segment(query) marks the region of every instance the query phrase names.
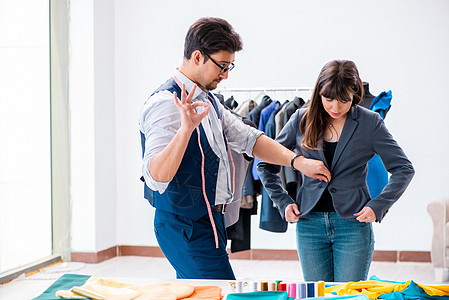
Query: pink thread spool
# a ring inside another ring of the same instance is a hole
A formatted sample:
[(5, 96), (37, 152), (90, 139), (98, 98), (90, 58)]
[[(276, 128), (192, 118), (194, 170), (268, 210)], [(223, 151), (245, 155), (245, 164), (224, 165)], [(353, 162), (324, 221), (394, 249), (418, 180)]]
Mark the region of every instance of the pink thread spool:
[(297, 287), (296, 283), (292, 283), (288, 284), (288, 296), (293, 298), (296, 299), (296, 293)]

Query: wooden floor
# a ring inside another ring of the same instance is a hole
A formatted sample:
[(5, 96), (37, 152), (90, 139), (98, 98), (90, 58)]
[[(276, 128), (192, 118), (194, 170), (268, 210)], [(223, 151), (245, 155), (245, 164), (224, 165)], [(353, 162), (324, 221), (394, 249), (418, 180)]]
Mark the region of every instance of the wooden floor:
[[(60, 263), (46, 268), (28, 277), (22, 276), (0, 287), (0, 299), (11, 300), (28, 300), (38, 296), (50, 286), (53, 282), (65, 273), (91, 275), (112, 278), (126, 282), (141, 285), (157, 282), (169, 282), (175, 280), (175, 272), (165, 258), (124, 256), (113, 258), (98, 264), (72, 263)], [(303, 281), (301, 269), (298, 261), (239, 260), (234, 258), (231, 263), (238, 280), (266, 280)], [(435, 283), (433, 268), (430, 263), (405, 263), (373, 262), (370, 271), (370, 275), (375, 275), (383, 280), (403, 281), (412, 280), (419, 283)]]

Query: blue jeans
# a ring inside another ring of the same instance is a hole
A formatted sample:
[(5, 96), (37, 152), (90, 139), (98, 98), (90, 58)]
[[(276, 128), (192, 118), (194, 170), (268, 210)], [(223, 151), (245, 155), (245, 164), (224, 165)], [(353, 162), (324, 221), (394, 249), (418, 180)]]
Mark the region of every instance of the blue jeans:
[(372, 258), (374, 247), (374, 235), (371, 223), (362, 223), (355, 220), (353, 221), (343, 219), (334, 212), (312, 212), (298, 220), (296, 229), (298, 253), (302, 268), (305, 281), (315, 281), (322, 280), (328, 282), (342, 282), (366, 280)]

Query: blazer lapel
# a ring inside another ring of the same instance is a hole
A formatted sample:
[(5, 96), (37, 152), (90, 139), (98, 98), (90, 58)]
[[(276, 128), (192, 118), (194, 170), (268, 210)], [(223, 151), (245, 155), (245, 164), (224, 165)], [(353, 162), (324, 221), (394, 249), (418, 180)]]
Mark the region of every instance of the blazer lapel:
[(356, 120), (358, 115), (356, 106), (354, 106), (348, 111), (348, 115), (339, 140), (333, 157), (332, 162), (331, 170), (333, 170), (341, 155), (347, 144), (351, 138), (355, 130), (358, 125), (358, 121)]

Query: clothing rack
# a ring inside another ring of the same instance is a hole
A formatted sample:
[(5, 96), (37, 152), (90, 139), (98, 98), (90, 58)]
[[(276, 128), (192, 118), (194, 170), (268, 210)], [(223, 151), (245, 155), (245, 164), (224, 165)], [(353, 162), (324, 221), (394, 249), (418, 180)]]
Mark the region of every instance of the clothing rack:
[(259, 94), (253, 99), (255, 100), (257, 99), (264, 94), (271, 92), (309, 92), (313, 91), (313, 87), (268, 87), (262, 88), (264, 87), (258, 88), (228, 88), (224, 87), (214, 91), (214, 92), (219, 93), (224, 93), (245, 92), (259, 92)]
[(267, 91), (311, 91), (314, 89), (311, 87), (286, 87), (266, 88), (228, 88), (224, 87), (224, 88), (217, 89), (218, 92), (244, 92), (259, 91), (263, 92)]

